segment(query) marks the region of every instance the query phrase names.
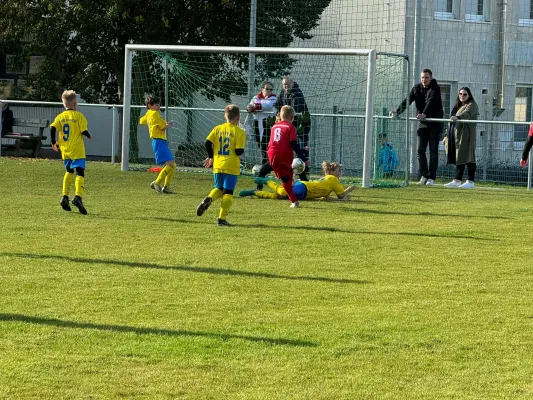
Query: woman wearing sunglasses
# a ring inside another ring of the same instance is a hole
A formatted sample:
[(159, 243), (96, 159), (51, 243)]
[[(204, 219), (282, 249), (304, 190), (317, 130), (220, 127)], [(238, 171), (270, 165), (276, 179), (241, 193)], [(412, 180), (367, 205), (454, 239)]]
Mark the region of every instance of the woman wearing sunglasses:
[(270, 137), (270, 130), (275, 121), (275, 106), (277, 98), (273, 91), (273, 86), (271, 82), (266, 81), (261, 85), (261, 90), (257, 95), (253, 97), (251, 101), (246, 108), (248, 112), (253, 113), (254, 121), (254, 129), (256, 142), (261, 153), (261, 165), (268, 163), (267, 149)]
[[(454, 107), (451, 113), (450, 124), (444, 140), (448, 164), (456, 164), (456, 172), (455, 179), (443, 186), (450, 187), (456, 187), (468, 189), (474, 188), (474, 183), (476, 168), (476, 160), (475, 156), (476, 142), (476, 122), (461, 122), (461, 120), (477, 120), (479, 111), (478, 106), (474, 99), (470, 90), (468, 87), (463, 87), (459, 90), (459, 94)], [(468, 178), (464, 184), (462, 181), (465, 167), (468, 167)]]

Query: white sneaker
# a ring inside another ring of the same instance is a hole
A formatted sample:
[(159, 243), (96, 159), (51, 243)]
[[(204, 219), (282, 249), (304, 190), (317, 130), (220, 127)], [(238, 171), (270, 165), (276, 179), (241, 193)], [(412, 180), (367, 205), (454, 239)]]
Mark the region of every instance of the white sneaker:
[(171, 190), (171, 189), (165, 186), (161, 189), (161, 191), (162, 193), (167, 194), (176, 194), (176, 192)]
[(461, 185), (461, 181), (455, 179), (450, 182), (444, 185), (446, 187), (453, 188), (460, 187)]
[(299, 201), (295, 201), (297, 202), (291, 203), (290, 208), (298, 208), (299, 206)]
[(460, 188), (467, 189), (473, 189), (475, 186), (474, 182), (469, 180), (467, 180), (464, 184), (460, 185)]
[(162, 193), (162, 188), (157, 184), (156, 183), (154, 180), (152, 183), (151, 181), (150, 187), (158, 193)]
[(421, 185), (425, 185), (428, 180), (427, 178), (423, 177), (421, 177), (420, 181), (416, 184)]
[(426, 185), (429, 186), (433, 186), (435, 183), (433, 179), (427, 179)]

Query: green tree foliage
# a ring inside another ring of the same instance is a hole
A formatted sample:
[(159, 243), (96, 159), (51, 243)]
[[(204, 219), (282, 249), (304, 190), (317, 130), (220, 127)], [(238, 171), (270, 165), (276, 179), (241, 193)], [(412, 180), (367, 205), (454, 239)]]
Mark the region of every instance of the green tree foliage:
[[(130, 43), (235, 46), (247, 46), (249, 39), (250, 1), (244, 0), (12, 0), (0, 2), (0, 52), (17, 55), (21, 63), (28, 59), (30, 55), (44, 55), (39, 71), (25, 79), (33, 91), (25, 95), (35, 100), (57, 100), (62, 88), (74, 89), (88, 102), (120, 103), (124, 76), (124, 45)], [(257, 45), (287, 46), (297, 38), (303, 39), (310, 38), (310, 30), (316, 26), (322, 12), (329, 4), (331, 0), (288, 0), (282, 1), (258, 0), (258, 16)], [(238, 79), (221, 70), (210, 88), (205, 88), (206, 97), (230, 98), (226, 87), (236, 87), (235, 83), (229, 84), (232, 79)], [(278, 61), (274, 71), (265, 69), (259, 60), (258, 75), (274, 77), (289, 71), (293, 61), (287, 56), (284, 60)], [(248, 68), (246, 55), (235, 56), (234, 63), (244, 71)], [(221, 55), (213, 55), (214, 62), (219, 62)], [(226, 63), (220, 61), (221, 69)]]

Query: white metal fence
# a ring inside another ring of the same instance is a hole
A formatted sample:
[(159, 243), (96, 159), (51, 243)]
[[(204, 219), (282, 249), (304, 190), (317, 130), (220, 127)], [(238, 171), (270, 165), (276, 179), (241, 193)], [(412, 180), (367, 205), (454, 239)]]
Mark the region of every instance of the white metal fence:
[[(530, 122), (477, 120), (477, 147), (476, 151), (477, 167), (476, 180), (480, 182), (490, 182), (531, 187), (531, 161), (527, 169), (520, 168), (519, 163)], [(121, 105), (109, 105), (80, 103), (80, 109), (88, 119), (89, 127), (93, 139), (86, 142), (86, 151), (88, 156), (110, 159), (114, 163), (118, 158), (120, 149), (119, 142), (120, 122), (118, 116)], [(51, 122), (63, 109), (62, 103), (42, 102), (14, 101), (8, 101), (16, 118), (31, 119), (47, 119)], [(364, 133), (364, 115), (360, 115), (351, 122), (345, 118), (343, 124), (337, 124), (336, 133), (338, 141), (342, 143), (341, 138), (352, 136), (354, 131), (360, 131), (359, 136), (362, 145)], [(447, 166), (443, 144), (439, 148), (439, 165), (437, 177), (443, 179), (453, 179), (455, 172), (455, 166)], [(313, 115), (313, 128), (311, 132), (311, 143), (314, 135), (327, 135), (331, 127), (331, 121), (319, 115)], [(412, 175), (416, 175), (416, 119), (412, 118), (411, 164), (415, 166), (411, 171)], [(152, 154), (147, 132), (139, 143), (144, 154)], [(391, 135), (397, 147), (405, 144), (404, 138)], [(50, 146), (50, 138), (49, 129), (45, 129), (46, 140), (44, 146)], [(19, 133), (33, 133), (30, 128), (19, 128)], [(332, 158), (329, 154), (320, 154), (316, 152), (315, 157)], [(400, 120), (389, 120), (389, 124), (404, 123)], [(447, 119), (435, 120), (431, 121), (442, 121), (446, 130)], [(204, 139), (207, 134), (203, 133), (195, 136)], [(217, 110), (222, 114), (224, 109)], [(379, 132), (373, 132), (374, 137)], [(407, 160), (400, 160), (401, 164)], [(384, 119), (380, 116), (375, 118)], [(339, 153), (342, 159), (343, 154)], [(337, 154), (334, 158), (339, 158)]]
[[(92, 104), (84, 103), (79, 103), (79, 109), (88, 120), (89, 131), (92, 136), (91, 140), (86, 142), (85, 146), (87, 155), (92, 156), (109, 158), (113, 164), (118, 154), (119, 126), (118, 111), (123, 105)], [(15, 118), (28, 119), (44, 119), (48, 120), (50, 124), (54, 121), (55, 117), (64, 110), (62, 103), (58, 102), (39, 102), (6, 100), (2, 101), (9, 103), (10, 108), (13, 112)], [(36, 134), (35, 130), (31, 128), (17, 127), (16, 129), (17, 133), (23, 133)], [(49, 127), (43, 132), (47, 139), (43, 142), (43, 146), (51, 146)]]

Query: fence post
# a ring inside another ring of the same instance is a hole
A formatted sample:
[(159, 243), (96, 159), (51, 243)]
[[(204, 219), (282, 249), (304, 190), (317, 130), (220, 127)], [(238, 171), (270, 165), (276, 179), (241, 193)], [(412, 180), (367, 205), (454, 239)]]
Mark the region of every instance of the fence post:
[(112, 107), (112, 126), (111, 147), (111, 163), (115, 165), (116, 149), (116, 140), (117, 136), (116, 131), (117, 124), (116, 123), (116, 113), (117, 109), (115, 104)]

